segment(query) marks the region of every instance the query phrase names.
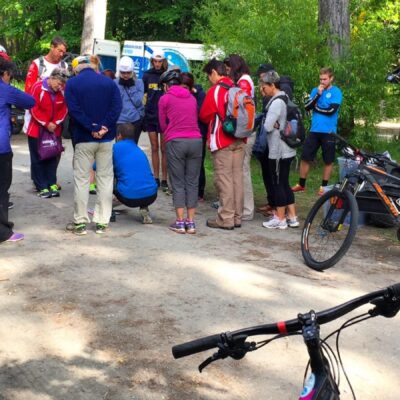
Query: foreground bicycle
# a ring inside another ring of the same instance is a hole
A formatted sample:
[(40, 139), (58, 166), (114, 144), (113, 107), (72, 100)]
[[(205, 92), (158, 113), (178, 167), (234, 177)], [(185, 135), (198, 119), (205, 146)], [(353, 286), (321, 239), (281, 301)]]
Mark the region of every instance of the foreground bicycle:
[(355, 236), (358, 225), (359, 211), (372, 213), (390, 218), (394, 225), (398, 227), (397, 236), (400, 241), (400, 165), (392, 161), (387, 157), (381, 154), (369, 154), (350, 145), (340, 135), (335, 135), (338, 148), (345, 158), (359, 164), (354, 171), (349, 173), (339, 185), (319, 198), (310, 211), (305, 221), (301, 239), (301, 250), (306, 265), (316, 270), (323, 270), (333, 266), (343, 257), (350, 247)]
[[(200, 372), (212, 362), (229, 357), (238, 360), (243, 358), (247, 352), (256, 350), (275, 340), (286, 336), (302, 334), (310, 359), (305, 372), (311, 368), (308, 379), (303, 382), (303, 390), (298, 400), (340, 400), (339, 386), (340, 382), (340, 366), (350, 387), (354, 399), (357, 399), (343, 366), (339, 348), (339, 336), (343, 329), (373, 317), (380, 316), (391, 318), (395, 316), (400, 309), (400, 282), (384, 289), (369, 293), (340, 305), (320, 312), (311, 311), (305, 314), (299, 314), (296, 319), (247, 328), (231, 332), (227, 332), (202, 338), (172, 347), (172, 352), (175, 359), (187, 356), (214, 348), (218, 348), (217, 352), (203, 362), (199, 367)], [(368, 303), (375, 306), (367, 312), (350, 319), (324, 339), (320, 339), (320, 325), (330, 322)], [(270, 339), (256, 343), (246, 341), (248, 337), (266, 334), (277, 334)], [(336, 335), (336, 344), (337, 356), (327, 343), (327, 339)]]

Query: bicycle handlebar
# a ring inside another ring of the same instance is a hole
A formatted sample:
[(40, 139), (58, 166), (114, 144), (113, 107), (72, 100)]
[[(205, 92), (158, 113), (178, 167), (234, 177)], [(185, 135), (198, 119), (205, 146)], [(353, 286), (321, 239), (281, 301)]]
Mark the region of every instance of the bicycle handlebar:
[[(303, 327), (298, 317), (297, 319), (250, 327), (232, 332), (228, 332), (209, 336), (198, 339), (178, 345), (172, 346), (172, 353), (175, 359), (181, 358), (187, 356), (215, 348), (227, 341), (232, 342), (236, 340), (244, 341), (249, 336), (253, 336), (265, 334), (280, 334), (284, 335), (299, 331)], [(400, 282), (384, 289), (369, 293), (360, 297), (351, 300), (338, 306), (316, 313), (317, 323), (324, 324), (332, 321), (350, 312), (359, 307), (368, 303), (374, 304), (375, 308), (370, 310), (370, 314), (374, 316), (381, 315), (387, 317), (394, 317), (400, 309)]]

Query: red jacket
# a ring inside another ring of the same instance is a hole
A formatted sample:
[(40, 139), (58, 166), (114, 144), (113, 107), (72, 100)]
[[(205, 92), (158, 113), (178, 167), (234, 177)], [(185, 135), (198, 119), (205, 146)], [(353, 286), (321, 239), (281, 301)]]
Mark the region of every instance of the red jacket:
[(208, 125), (208, 133), (207, 138), (211, 152), (222, 149), (234, 143), (237, 139), (231, 137), (224, 133), (222, 129), (222, 125), (220, 119), (217, 114), (224, 120), (226, 113), (227, 96), (228, 90), (220, 86), (218, 83), (223, 82), (229, 85), (234, 85), (231, 79), (227, 77), (222, 77), (217, 84), (210, 88), (207, 93), (200, 111), (199, 116), (200, 120)]
[(27, 131), (27, 135), (34, 138), (38, 138), (39, 132), (41, 126), (47, 127), (50, 122), (56, 123), (57, 127), (55, 131), (56, 136), (60, 136), (62, 128), (61, 125), (66, 117), (68, 110), (65, 101), (63, 92), (61, 91), (51, 94), (50, 90), (47, 84), (47, 78), (43, 81), (37, 82), (32, 87), (31, 93), (35, 100), (35, 106), (30, 111), (32, 116)]

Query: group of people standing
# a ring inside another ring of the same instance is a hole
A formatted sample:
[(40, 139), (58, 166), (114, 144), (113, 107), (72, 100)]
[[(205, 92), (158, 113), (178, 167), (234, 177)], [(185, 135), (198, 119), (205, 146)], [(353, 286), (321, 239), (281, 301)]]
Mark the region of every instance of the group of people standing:
[[(38, 141), (43, 128), (59, 138), (67, 113), (74, 150), (73, 164), (74, 176), (74, 220), (66, 228), (79, 236), (87, 233), (90, 178), (94, 168), (96, 173), (97, 197), (93, 218), (96, 234), (107, 230), (112, 212), (112, 193), (125, 205), (140, 208), (144, 223), (152, 223), (148, 207), (156, 200), (158, 187), (171, 194), (177, 218), (168, 228), (177, 233), (196, 233), (195, 214), (199, 199), (203, 200), (205, 183), (204, 159), (207, 143), (211, 152), (214, 170), (214, 181), (218, 197), (218, 208), (216, 216), (207, 220), (207, 227), (228, 230), (242, 227), (242, 222), (253, 219), (255, 210), (250, 165), (256, 133), (245, 139), (237, 139), (225, 133), (222, 124), (226, 114), (228, 89), (237, 85), (255, 100), (255, 87), (245, 60), (237, 54), (232, 54), (223, 61), (212, 59), (203, 68), (212, 86), (205, 95), (200, 85), (196, 85), (192, 74), (168, 67), (168, 62), (162, 52), (153, 53), (150, 60), (151, 67), (140, 80), (135, 75), (131, 57), (122, 57), (118, 66), (118, 77), (114, 80), (99, 71), (100, 60), (95, 56), (79, 56), (72, 61), (74, 77), (68, 79), (68, 72), (62, 60), (66, 50), (66, 43), (60, 38), (54, 38), (48, 54), (33, 61), (27, 75), (25, 94), (9, 85), (13, 69), (13, 62), (0, 58), (1, 86), (7, 88), (0, 97), (0, 106), (9, 110), (11, 104), (28, 109), (25, 128), (28, 139), (31, 161), (31, 178), (41, 198), (59, 197), (60, 191), (56, 174), (59, 156), (41, 161), (38, 151)], [(271, 218), (262, 224), (267, 228), (282, 229), (299, 226), (295, 206), (294, 192), (304, 190), (308, 164), (315, 156), (318, 146), (322, 145), (326, 166), (322, 186), (327, 184), (331, 158), (328, 135), (336, 132), (337, 116), (341, 100), (340, 90), (332, 86), (333, 74), (329, 69), (320, 71), (320, 86), (312, 92), (307, 108), (318, 115), (319, 122), (312, 125), (310, 143), (303, 152), (299, 185), (292, 189), (289, 184), (289, 171), (296, 152), (280, 139), (280, 130), (286, 123), (286, 102), (282, 96), (292, 96), (293, 86), (284, 91), (284, 83), (272, 65), (264, 64), (258, 69), (259, 87), (263, 100), (260, 130), (267, 132), (267, 140), (262, 151), (256, 154), (260, 162), (268, 200), (262, 211)], [(24, 235), (14, 233), (7, 214), (8, 192), (11, 176), (10, 171), (1, 184), (0, 219), (0, 240), (20, 240)], [(11, 171), (10, 125), (3, 128), (0, 144), (0, 162), (5, 164), (4, 170)], [(137, 145), (142, 131), (148, 131), (151, 147), (152, 173), (145, 155)], [(325, 130), (323, 118), (328, 118), (330, 127)]]

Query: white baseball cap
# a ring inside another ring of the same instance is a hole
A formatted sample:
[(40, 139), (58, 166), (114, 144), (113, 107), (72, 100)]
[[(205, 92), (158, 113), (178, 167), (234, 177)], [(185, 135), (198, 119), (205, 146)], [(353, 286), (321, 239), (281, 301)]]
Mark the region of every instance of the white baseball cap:
[(164, 60), (165, 59), (165, 55), (163, 51), (159, 50), (156, 50), (151, 56), (152, 59), (160, 60)]
[(134, 64), (132, 58), (128, 56), (125, 56), (121, 57), (119, 65), (119, 71), (122, 72), (133, 72), (134, 68)]

